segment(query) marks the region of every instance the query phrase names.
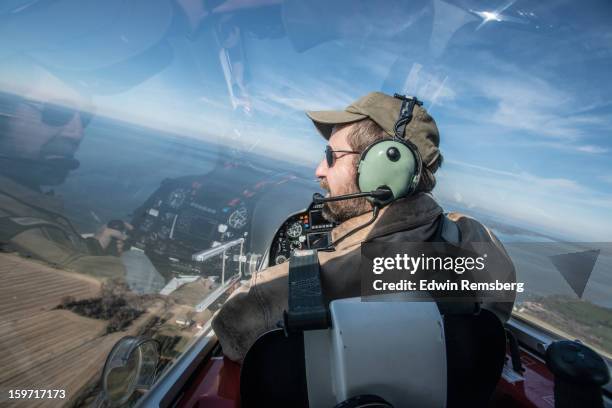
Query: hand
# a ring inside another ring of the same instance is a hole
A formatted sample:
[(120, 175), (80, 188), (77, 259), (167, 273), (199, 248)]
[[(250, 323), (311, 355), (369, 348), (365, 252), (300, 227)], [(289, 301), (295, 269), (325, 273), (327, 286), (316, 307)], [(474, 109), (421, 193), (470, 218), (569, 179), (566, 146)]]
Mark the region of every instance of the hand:
[[(105, 225), (94, 237), (99, 243), (103, 250), (112, 253), (116, 251), (119, 256), (123, 251), (124, 242), (127, 238), (126, 232), (133, 230), (133, 226), (125, 221), (118, 221), (114, 220)], [(124, 230), (122, 232), (119, 228), (118, 223), (122, 223), (124, 228), (120, 228)], [(108, 248), (114, 242), (115, 248)], [(107, 226), (111, 224), (114, 228)]]

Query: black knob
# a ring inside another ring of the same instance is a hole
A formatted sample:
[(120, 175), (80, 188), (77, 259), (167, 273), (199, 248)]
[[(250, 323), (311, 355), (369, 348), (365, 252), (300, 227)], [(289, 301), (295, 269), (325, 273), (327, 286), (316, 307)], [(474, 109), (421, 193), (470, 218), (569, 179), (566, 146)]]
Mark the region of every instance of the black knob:
[(401, 156), (401, 155), (399, 151), (396, 147), (390, 147), (387, 151), (386, 153), (388, 158), (392, 161), (395, 162), (399, 160)]
[(563, 340), (555, 342), (550, 345), (546, 352), (546, 361), (549, 368), (554, 374), (568, 381), (580, 384), (585, 384), (602, 386), (610, 380), (610, 376), (608, 368), (602, 357), (590, 348), (579, 342)]
[(578, 406), (603, 407), (601, 387), (610, 381), (610, 374), (606, 362), (594, 351), (580, 342), (563, 340), (552, 343), (546, 350), (546, 362), (548, 367), (555, 376), (555, 407), (571, 407)]

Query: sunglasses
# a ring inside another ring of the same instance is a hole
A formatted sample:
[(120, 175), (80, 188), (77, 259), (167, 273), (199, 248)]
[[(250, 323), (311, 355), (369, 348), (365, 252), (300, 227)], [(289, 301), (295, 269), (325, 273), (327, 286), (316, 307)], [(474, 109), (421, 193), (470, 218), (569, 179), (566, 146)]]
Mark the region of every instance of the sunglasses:
[(336, 159), (338, 159), (344, 156), (336, 157), (334, 153), (356, 154), (361, 154), (360, 152), (344, 150), (332, 150), (331, 146), (327, 145), (325, 149), (325, 154), (327, 165), (331, 168), (335, 163)]
[(45, 103), (28, 100), (23, 100), (24, 103), (40, 112), (42, 124), (43, 123), (49, 126), (58, 127), (64, 126), (71, 122), (77, 113), (80, 118), (82, 127), (84, 128), (88, 126), (94, 115), (92, 113), (76, 109), (61, 105), (50, 103)]

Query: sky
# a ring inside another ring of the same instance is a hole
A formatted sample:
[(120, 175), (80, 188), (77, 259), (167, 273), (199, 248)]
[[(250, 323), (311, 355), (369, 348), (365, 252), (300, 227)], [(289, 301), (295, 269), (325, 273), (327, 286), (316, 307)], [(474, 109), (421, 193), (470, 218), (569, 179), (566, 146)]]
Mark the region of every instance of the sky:
[[(0, 60), (11, 61), (23, 53), (46, 66), (67, 82), (84, 86), (97, 114), (227, 146), (235, 146), (277, 159), (314, 167), (322, 157), (324, 143), (304, 114), (304, 110), (341, 109), (369, 91), (400, 92), (419, 97), (436, 121), (441, 133), (441, 149), (445, 159), (434, 194), (444, 203), (482, 212), (519, 226), (573, 240), (612, 241), (612, 87), (608, 73), (612, 60), (612, 5), (604, 1), (573, 2), (569, 1), (375, 1), (284, 1), (269, 0), (220, 2), (225, 7), (207, 11), (206, 17), (169, 1), (155, 1), (139, 10), (136, 0), (128, 13), (119, 1), (107, 1), (105, 11), (91, 9), (95, 3), (60, 0), (51, 8), (23, 12), (8, 6), (0, 11), (15, 16), (0, 32)], [(17, 62), (0, 67), (5, 88), (15, 88), (24, 74)], [(55, 16), (52, 26), (44, 17)], [(18, 8), (19, 0), (8, 2)]]

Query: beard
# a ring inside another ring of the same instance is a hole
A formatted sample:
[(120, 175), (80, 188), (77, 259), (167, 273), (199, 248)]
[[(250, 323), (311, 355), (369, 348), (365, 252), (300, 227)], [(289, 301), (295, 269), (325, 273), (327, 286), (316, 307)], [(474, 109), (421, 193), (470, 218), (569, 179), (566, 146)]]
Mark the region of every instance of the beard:
[[(61, 184), (65, 181), (69, 173), (79, 167), (81, 163), (73, 157), (79, 146), (79, 142), (72, 139), (61, 137), (55, 137), (42, 146), (39, 156), (39, 162), (40, 162), (38, 178), (40, 185), (53, 186)], [(40, 170), (46, 169), (44, 175)]]
[(71, 171), (79, 167), (79, 161), (72, 158), (39, 160), (4, 157), (0, 157), (0, 166), (2, 169), (1, 174), (29, 187), (36, 189), (42, 186), (55, 186), (63, 183)]
[[(324, 203), (322, 210), (322, 215), (327, 221), (338, 223), (338, 224), (365, 213), (371, 210), (372, 206), (366, 198), (360, 197), (362, 198), (357, 198)], [(358, 187), (354, 181), (352, 182), (336, 194), (332, 195), (335, 196), (356, 193), (360, 192)], [(329, 185), (325, 179), (321, 179), (320, 183), (320, 187), (329, 193), (328, 196), (331, 196)]]
[(0, 153), (0, 173), (24, 185), (37, 190), (42, 186), (55, 186), (64, 183), (70, 172), (78, 168), (80, 164), (78, 160), (73, 157), (78, 147), (79, 143), (71, 139), (60, 137), (54, 137), (41, 147), (38, 157), (34, 158), (27, 158), (21, 157), (13, 152), (6, 154)]

